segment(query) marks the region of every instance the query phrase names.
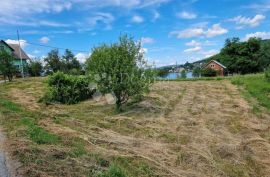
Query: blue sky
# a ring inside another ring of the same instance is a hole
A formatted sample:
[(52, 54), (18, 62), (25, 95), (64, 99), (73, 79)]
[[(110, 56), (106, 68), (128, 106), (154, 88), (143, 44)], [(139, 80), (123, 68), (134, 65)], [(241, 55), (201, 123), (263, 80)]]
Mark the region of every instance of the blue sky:
[(219, 52), (223, 45), (226, 38), (237, 37), (244, 41), (251, 37), (260, 37), (265, 39), (270, 38), (270, 21), (268, 15), (270, 11), (270, 0), (161, 0), (22, 0), (18, 1), (8, 0), (2, 0), (0, 3), (0, 39), (3, 39), (10, 43), (16, 43), (16, 30), (19, 30), (24, 50), (32, 57), (40, 58), (45, 56), (51, 48), (38, 45), (41, 45), (72, 49), (80, 61), (84, 61), (84, 58), (90, 54), (92, 48), (103, 43), (109, 43), (117, 41), (120, 34), (127, 34), (132, 36), (137, 40), (141, 40), (145, 54), (145, 58), (152, 64), (159, 66), (196, 61), (215, 54)]

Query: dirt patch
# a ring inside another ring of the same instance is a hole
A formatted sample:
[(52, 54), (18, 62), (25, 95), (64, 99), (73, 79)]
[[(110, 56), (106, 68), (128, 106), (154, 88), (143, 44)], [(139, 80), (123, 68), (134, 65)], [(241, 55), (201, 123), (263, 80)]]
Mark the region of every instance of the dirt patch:
[(14, 88), (12, 88), (9, 93), (10, 96), (14, 101), (15, 102), (23, 106), (32, 111), (36, 111), (36, 110), (40, 109), (40, 105), (37, 103), (38, 101), (35, 97), (31, 95), (31, 92), (26, 92), (26, 91)]

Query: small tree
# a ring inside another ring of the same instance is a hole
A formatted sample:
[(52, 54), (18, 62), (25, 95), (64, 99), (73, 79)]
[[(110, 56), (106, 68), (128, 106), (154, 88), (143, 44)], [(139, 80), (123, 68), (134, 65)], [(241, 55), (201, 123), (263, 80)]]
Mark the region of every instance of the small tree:
[(4, 79), (8, 78), (9, 81), (12, 81), (13, 77), (13, 76), (16, 72), (16, 67), (14, 65), (14, 57), (10, 54), (5, 51), (0, 51), (0, 74), (1, 72), (4, 76)]
[(103, 93), (113, 93), (116, 98), (116, 107), (118, 110), (122, 110), (122, 105), (128, 101), (131, 96), (141, 96), (144, 92), (148, 90), (149, 86), (153, 81), (153, 76), (150, 69), (146, 69), (146, 63), (143, 58), (143, 54), (141, 51), (141, 45), (135, 42), (133, 39), (126, 36), (121, 36), (119, 42), (111, 45), (107, 45), (105, 44), (100, 47), (93, 49), (91, 57), (87, 61), (87, 68), (90, 75), (94, 78), (97, 83), (98, 89)]
[(187, 75), (185, 70), (182, 70), (181, 73), (181, 78), (187, 78)]
[(43, 67), (41, 63), (42, 62), (36, 61), (31, 61), (28, 66), (28, 70), (30, 75), (33, 76), (40, 76), (43, 69)]

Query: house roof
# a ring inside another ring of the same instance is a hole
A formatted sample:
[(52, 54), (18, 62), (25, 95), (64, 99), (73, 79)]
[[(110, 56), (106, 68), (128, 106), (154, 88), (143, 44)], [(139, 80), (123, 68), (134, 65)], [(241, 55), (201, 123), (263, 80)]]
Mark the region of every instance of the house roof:
[(4, 44), (8, 47), (13, 51), (15, 50), (11, 47), (9, 46), (11, 45), (7, 44), (4, 40), (1, 40), (0, 42)]
[[(20, 48), (18, 44), (9, 44), (4, 41), (5, 40), (0, 40), (0, 42), (4, 44), (11, 49), (12, 53), (14, 57), (19, 59), (20, 57)], [(29, 59), (30, 59), (28, 55), (21, 49), (21, 55), (22, 59), (26, 60)]]
[(212, 60), (205, 65), (206, 66), (210, 64), (208, 63), (214, 62), (223, 68), (225, 69), (228, 68), (217, 61), (216, 60)]
[[(7, 44), (14, 50), (13, 53), (14, 57), (19, 58), (20, 58), (20, 48), (18, 44)], [(21, 49), (21, 55), (22, 59), (30, 59), (28, 55)]]

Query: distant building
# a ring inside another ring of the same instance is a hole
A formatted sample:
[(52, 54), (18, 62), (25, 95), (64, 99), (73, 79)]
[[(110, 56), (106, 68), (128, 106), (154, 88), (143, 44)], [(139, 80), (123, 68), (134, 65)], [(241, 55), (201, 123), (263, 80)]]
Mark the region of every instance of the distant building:
[(214, 70), (217, 71), (217, 75), (219, 76), (223, 76), (225, 75), (226, 67), (220, 63), (215, 60), (212, 60), (206, 64), (204, 68), (209, 68)]
[[(15, 59), (14, 64), (18, 69), (21, 67), (20, 50), (20, 48), (18, 44), (9, 44), (4, 41), (5, 40), (0, 40), (0, 51), (4, 50), (5, 51), (12, 55)], [(21, 49), (21, 53), (22, 63), (24, 67), (27, 63), (27, 60), (31, 60), (30, 59), (26, 53)]]

